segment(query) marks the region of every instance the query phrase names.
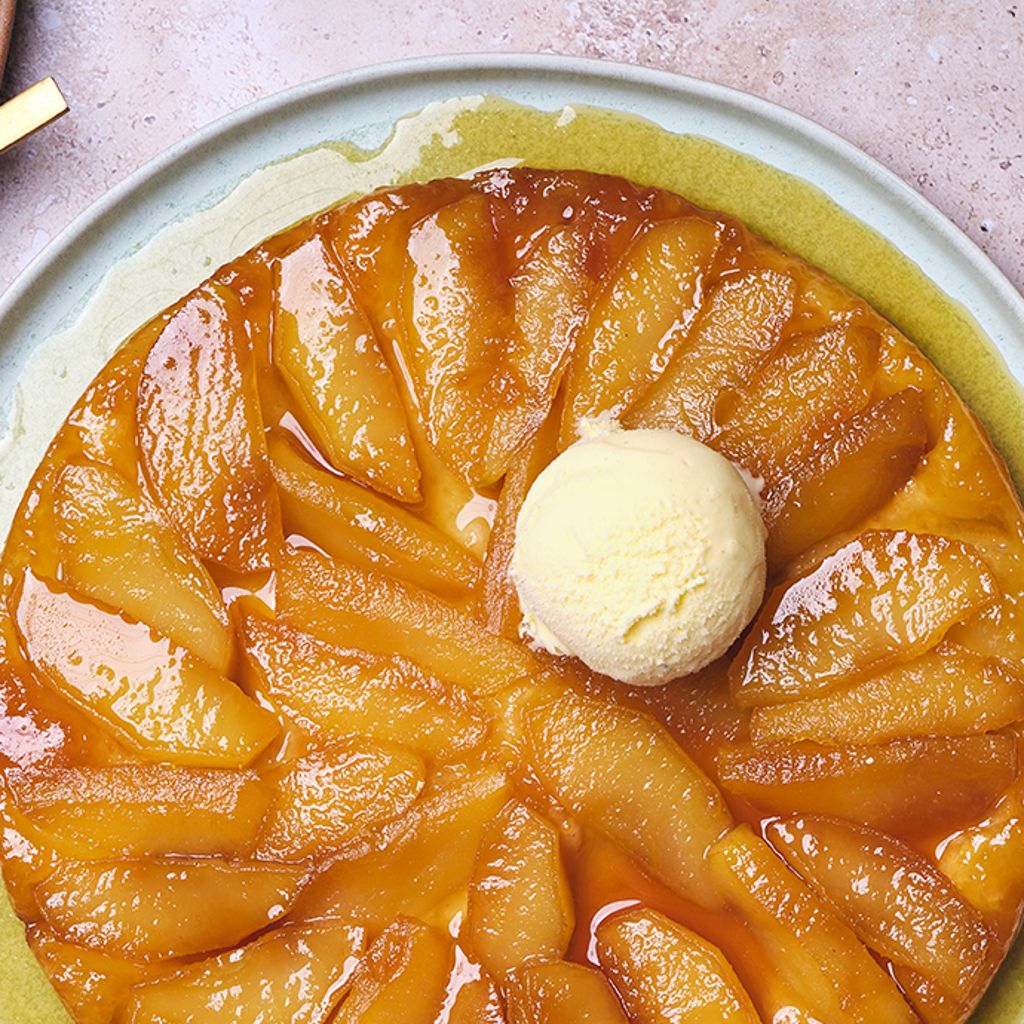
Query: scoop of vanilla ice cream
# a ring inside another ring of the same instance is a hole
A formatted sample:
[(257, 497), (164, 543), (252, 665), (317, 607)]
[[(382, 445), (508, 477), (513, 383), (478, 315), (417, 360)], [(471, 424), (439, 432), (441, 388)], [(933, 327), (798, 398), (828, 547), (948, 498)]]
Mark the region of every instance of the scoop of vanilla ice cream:
[(522, 634), (553, 653), (575, 655), (595, 671), (630, 684), (656, 685), (696, 671), (724, 654), (760, 606), (765, 584), (765, 533), (752, 483), (727, 459), (694, 439), (666, 430), (623, 430), (611, 424), (590, 424), (589, 435), (563, 452), (535, 479), (519, 514), (511, 570), (523, 612)]

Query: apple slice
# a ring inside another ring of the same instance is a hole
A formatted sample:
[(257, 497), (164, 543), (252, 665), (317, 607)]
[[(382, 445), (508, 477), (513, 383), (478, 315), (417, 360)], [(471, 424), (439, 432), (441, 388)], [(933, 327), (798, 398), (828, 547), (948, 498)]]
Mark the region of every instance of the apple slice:
[(755, 743), (812, 741), (827, 745), (878, 743), (906, 737), (955, 736), (996, 731), (1024, 718), (1024, 679), (1009, 662), (985, 657), (946, 641), (915, 660), (894, 666), (849, 687), (817, 698), (756, 709), (751, 717), (751, 735)]
[(244, 310), (235, 293), (220, 285), (206, 285), (193, 293), (169, 320), (149, 352), (139, 384), (137, 411), (138, 443), (142, 465), (162, 507), (181, 532), (190, 548), (203, 558), (240, 573), (269, 569), (281, 543), (279, 511), (263, 439), (263, 430)]
[(424, 783), (425, 769), (422, 760), (411, 752), (356, 738), (333, 747), (307, 754), (289, 767), (277, 781), (278, 798), (261, 834), (257, 854), (259, 858), (275, 861), (310, 860), (342, 845), (367, 829), (378, 826), (405, 813), (419, 795)]
[(152, 980), (173, 969), (170, 965), (161, 964), (143, 965), (130, 963), (86, 948), (61, 941), (46, 929), (33, 926), (27, 932), (28, 944), (52, 985), (77, 1024), (110, 1024), (132, 986)]
[(166, 857), (143, 860), (105, 860), (62, 863), (35, 889), (45, 922), (61, 939), (115, 956), (144, 961), (189, 956), (232, 946), (286, 914), (306, 879), (306, 868), (299, 866), (205, 858)]
[(833, 429), (796, 465), (762, 496), (766, 523), (768, 527), (767, 554), (770, 567), (780, 567), (820, 541), (859, 525), (891, 498), (908, 481), (927, 448), (929, 438), (923, 394), (917, 388), (907, 388), (874, 403)]
[(419, 921), (402, 917), (389, 926), (374, 942), (355, 972), (349, 992), (334, 1019), (334, 1024), (392, 1024), (397, 1021), (407, 1024), (432, 1024), (441, 1018), (454, 959), (452, 943), (442, 932)]
[(380, 931), (400, 913), (423, 917), (438, 909), (444, 900), (466, 889), (471, 878), (476, 852), (484, 829), (510, 797), (510, 787), (503, 773), (488, 768), (461, 782), (457, 782), (414, 805), (400, 820), (392, 823), (370, 838), (360, 839), (340, 851), (334, 861), (309, 885), (295, 911), (303, 919), (320, 916), (344, 916), (364, 922), (372, 933)]
[(403, 286), (404, 343), (406, 359), (426, 425), (428, 439), (443, 458), (471, 484), (490, 483), (503, 475), (509, 457), (525, 437), (530, 421), (522, 415), (520, 383), (505, 357), (516, 345), (515, 296), (505, 270), (500, 264), (488, 197), (472, 193), (441, 208), (415, 225), (408, 236)]
[(419, 472), (399, 392), (367, 318), (357, 304), (350, 282), (317, 233), (277, 260), (273, 337), (273, 357), (303, 414), (303, 423), (336, 468), (401, 501), (419, 501)]
[(894, 531), (871, 531), (846, 544), (808, 574), (777, 589), (764, 606), (730, 668), (733, 698), (741, 706), (755, 706), (792, 701), (825, 693), (854, 678), (917, 657), (937, 645), (949, 628), (995, 601), (998, 589), (991, 571), (972, 546), (940, 536)]
[(193, 1024), (214, 1019), (228, 1024), (324, 1024), (348, 988), (365, 943), (363, 929), (345, 921), (329, 920), (280, 926), (243, 947), (191, 964), (172, 976), (134, 988), (117, 1017), (117, 1024)]
[(245, 767), (278, 735), (281, 726), (273, 716), (250, 701), (234, 684), (149, 627), (79, 598), (56, 583), (42, 580), (27, 571), (16, 599), (16, 624), (25, 654), (55, 689), (86, 711), (94, 719), (114, 731), (122, 742), (146, 758), (200, 767)]
[(79, 851), (79, 855), (87, 858), (170, 854), (244, 856), (251, 849), (273, 793), (252, 771), (213, 770), (150, 764), (101, 766), (50, 766), (5, 773), (7, 789), (15, 806), (39, 828)]
[(460, 986), (451, 1007), (446, 1024), (506, 1024), (503, 1004), (499, 990), (492, 980), (486, 976), (482, 976)]
[(877, 368), (878, 334), (869, 328), (847, 324), (808, 334), (794, 334), (786, 338), (750, 382), (734, 394), (724, 393), (716, 404), (714, 415), (722, 427), (712, 443), (727, 457), (772, 484), (781, 479), (784, 465), (796, 454), (814, 444), (836, 424), (857, 412), (868, 402)]
[(560, 399), (529, 442), (512, 457), (502, 485), (483, 569), (479, 615), (489, 632), (518, 641), (521, 615), (517, 591), (509, 573), (515, 541), (517, 519), (526, 495), (536, 478), (557, 453), (557, 437), (560, 424)]
[(606, 978), (596, 969), (564, 961), (529, 964), (510, 974), (503, 982), (509, 1024), (563, 1024), (570, 1021), (574, 1024), (628, 1024), (620, 1003)]
[(354, 734), (407, 746), (432, 759), (445, 761), (480, 745), (488, 730), (487, 716), (481, 705), (457, 688), (450, 687), (401, 658), (340, 649), (299, 631), (283, 621), (250, 614), (241, 620), (239, 633), (257, 680), (253, 687), (308, 733), (331, 742)]
[(124, 611), (127, 615), (146, 623), (182, 647), (188, 648), (221, 674), (227, 671), (233, 649), (227, 613), (219, 591), (208, 573), (138, 486), (105, 466), (70, 463), (61, 473), (54, 491), (57, 547), (65, 578), (74, 590)]
[(496, 978), (532, 959), (558, 959), (566, 954), (574, 926), (574, 913), (569, 884), (561, 858), (558, 833), (554, 827), (520, 802), (510, 802), (484, 831), (470, 885), (468, 909), (461, 935), (473, 956)]
[(688, 929), (649, 909), (640, 908), (606, 917), (596, 930), (596, 950), (601, 967), (613, 982), (631, 1020), (641, 1024), (760, 1024), (760, 1019), (741, 983), (720, 950)]
[(984, 914), (1006, 935), (1015, 928), (1024, 894), (1024, 778), (1016, 780), (985, 819), (958, 833), (940, 849), (939, 867), (967, 900)]
[(331, 642), (381, 653), (402, 655), (428, 671), (471, 692), (486, 693), (522, 677), (533, 677), (541, 672), (540, 666), (523, 646), (482, 631), (476, 621), (443, 599), (384, 575), (358, 569), (332, 560), (314, 551), (289, 549), (278, 574), (278, 610), (285, 618)]
[(712, 288), (685, 344), (670, 361), (665, 372), (623, 418), (627, 427), (662, 428), (688, 433), (705, 442), (716, 433), (715, 406), (722, 393), (743, 387), (777, 344), (793, 307), (794, 281), (790, 275), (766, 268), (723, 279)]
[(957, 1000), (958, 1010), (965, 1016), (979, 998), (999, 959), (995, 939), (978, 912), (959, 895), (951, 882), (919, 854), (902, 842), (866, 827), (829, 818), (795, 816), (774, 821), (766, 827), (766, 837), (778, 851), (834, 909), (871, 949), (898, 965), (909, 968), (935, 984), (944, 994)]
[(617, 417), (660, 377), (674, 354), (684, 343), (703, 302), (702, 282), (722, 244), (723, 225), (709, 218), (689, 216), (667, 220), (650, 226), (634, 240), (595, 301), (575, 349), (566, 384), (566, 398), (559, 445), (563, 449), (577, 440), (579, 424), (586, 417), (606, 413)]
[(275, 480), (278, 485), (286, 528), (302, 535), (333, 556), (368, 569), (377, 569), (443, 594), (460, 595), (474, 586), (480, 574), (480, 563), (468, 551), (416, 515), (357, 484), (316, 467), (301, 455), (293, 444), (280, 435), (271, 435), (268, 446)]
[[(738, 826), (710, 849), (709, 864), (713, 877), (757, 939), (767, 959), (765, 969), (751, 972), (751, 991), (765, 1020), (851, 1021), (857, 1024), (915, 1024), (916, 1019), (891, 979), (854, 934), (811, 889), (804, 884), (747, 825)], [(794, 1008), (781, 1016), (786, 1005)]]
[(939, 821), (950, 827), (976, 820), (1012, 782), (1017, 770), (1017, 751), (1013, 737), (995, 734), (973, 736), (914, 738), (867, 746), (823, 747), (810, 743), (777, 744), (723, 748), (718, 761), (718, 780), (725, 790), (771, 812), (799, 811), (838, 815), (902, 834), (912, 834)]
[(543, 784), (584, 823), (606, 834), (667, 886), (696, 902), (713, 907), (720, 902), (706, 872), (705, 850), (728, 829), (732, 820), (719, 792), (658, 723), (646, 715), (599, 701), (567, 695), (528, 712), (526, 718), (528, 757)]

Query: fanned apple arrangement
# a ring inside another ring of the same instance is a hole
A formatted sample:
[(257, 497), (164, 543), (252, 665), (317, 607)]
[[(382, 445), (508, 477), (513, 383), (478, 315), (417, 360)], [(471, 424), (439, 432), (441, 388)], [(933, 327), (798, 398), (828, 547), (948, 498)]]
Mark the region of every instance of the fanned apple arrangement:
[[(3, 557), (0, 686), (4, 880), (34, 952), (78, 1024), (376, 1024), (713, 1021), (955, 1024), (969, 1015), (1007, 951), (1024, 898), (1022, 511), (1005, 469), (976, 420), (924, 355), (857, 296), (723, 216), (661, 191), (587, 173), (517, 169), (384, 190), (331, 210), (275, 237), (225, 267), (137, 333), (101, 371), (55, 438), (22, 503)], [(524, 644), (509, 566), (518, 511), (535, 476), (575, 439), (582, 419), (604, 413), (627, 427), (665, 427), (697, 438), (761, 480), (770, 587), (758, 617), (731, 653), (697, 675), (648, 689), (626, 687)]]

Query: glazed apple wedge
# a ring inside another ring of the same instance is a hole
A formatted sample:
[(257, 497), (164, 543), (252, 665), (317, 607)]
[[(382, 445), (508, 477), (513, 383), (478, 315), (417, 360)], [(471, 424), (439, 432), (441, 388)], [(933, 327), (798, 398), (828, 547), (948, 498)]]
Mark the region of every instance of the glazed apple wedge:
[(462, 985), (458, 990), (450, 1010), (447, 1024), (506, 1024), (503, 1001), (499, 989), (489, 977), (481, 976)]
[(511, 802), (483, 832), (470, 887), (468, 907), (461, 936), (473, 956), (497, 979), (530, 959), (558, 959), (565, 955), (574, 928), (574, 911), (568, 879), (561, 858), (558, 834), (554, 827), (520, 802)]
[(811, 816), (782, 818), (767, 826), (766, 836), (777, 850), (835, 910), (872, 950), (931, 982), (955, 1004), (957, 1014), (963, 1016), (973, 1007), (993, 971), (998, 955), (995, 938), (978, 913), (957, 892), (952, 883), (918, 853), (896, 839), (858, 824)]
[(655, 223), (639, 234), (596, 299), (576, 345), (568, 375), (560, 447), (565, 448), (576, 440), (582, 418), (607, 412), (618, 417), (661, 375), (674, 353), (682, 347), (703, 300), (702, 281), (722, 244), (723, 226), (705, 219), (682, 217)]
[(718, 949), (689, 930), (652, 910), (641, 908), (614, 915), (604, 920), (595, 933), (598, 960), (612, 981), (632, 1021), (643, 1024), (760, 1024), (760, 1018), (732, 968)]
[(682, 429), (705, 442), (719, 431), (714, 412), (720, 395), (743, 387), (776, 346), (793, 307), (794, 280), (787, 274), (769, 268), (726, 279), (712, 289), (684, 345), (670, 360), (665, 371), (625, 415), (624, 422), (627, 427)]
[(989, 568), (973, 547), (945, 537), (899, 531), (871, 531), (849, 542), (800, 579), (779, 587), (762, 608), (730, 670), (733, 698), (741, 706), (760, 706), (818, 696), (860, 676), (917, 657), (937, 645), (949, 628), (991, 604), (998, 595), (997, 585)]
[(810, 741), (825, 745), (868, 744), (909, 737), (970, 735), (998, 730), (1024, 719), (1024, 679), (1011, 663), (982, 655), (947, 641), (917, 659), (894, 666), (849, 687), (817, 698), (755, 709), (751, 718), (751, 736), (755, 743)]
[(47, 682), (103, 726), (113, 731), (121, 742), (144, 758), (200, 767), (245, 767), (279, 734), (280, 726), (272, 715), (249, 700), (238, 687), (181, 648), (144, 625), (74, 595), (55, 582), (42, 580), (27, 571), (16, 599), (16, 624), (23, 648), (45, 676)]
[(721, 426), (712, 442), (722, 453), (771, 485), (782, 479), (786, 463), (818, 436), (867, 405), (877, 368), (879, 337), (876, 331), (853, 324), (810, 333), (788, 335), (749, 383), (735, 393), (722, 395), (714, 412)]
[(543, 784), (585, 824), (607, 835), (673, 890), (695, 901), (713, 907), (720, 902), (706, 872), (705, 850), (728, 829), (732, 820), (719, 792), (657, 722), (648, 716), (608, 704), (568, 694), (526, 713), (527, 755)]
[(427, 919), (444, 901), (468, 888), (479, 842), (485, 828), (510, 798), (510, 787), (503, 773), (485, 768), (468, 779), (455, 783), (414, 805), (401, 820), (339, 851), (334, 861), (309, 886), (295, 911), (303, 920), (323, 916), (350, 916), (364, 923), (371, 933), (378, 933), (400, 913)]
[(445, 684), (402, 658), (334, 647), (283, 622), (253, 614), (242, 617), (239, 631), (254, 676), (251, 688), (269, 700), (277, 708), (320, 742), (332, 742), (354, 735), (404, 745), (442, 762), (479, 746), (488, 731), (485, 709), (460, 690)]
[(143, 961), (171, 959), (231, 947), (285, 915), (306, 880), (306, 869), (300, 866), (206, 858), (167, 857), (149, 859), (70, 862), (60, 864), (35, 890), (45, 923), (62, 939), (114, 956)]
[(353, 977), (351, 988), (334, 1019), (337, 1024), (391, 1024), (399, 1020), (406, 1024), (432, 1024), (439, 1019), (445, 1002), (454, 956), (451, 940), (440, 931), (419, 921), (402, 917), (384, 930), (369, 949)]
[(151, 981), (175, 969), (174, 964), (135, 964), (82, 947), (61, 941), (43, 927), (31, 926), (26, 933), (29, 946), (48, 974), (61, 1000), (79, 1024), (111, 1024), (133, 985)]
[(560, 1024), (570, 1020), (577, 1024), (626, 1024), (626, 1018), (621, 1005), (609, 983), (600, 971), (564, 960), (526, 965), (508, 976), (503, 983), (509, 1024)]
[(425, 770), (421, 758), (399, 747), (388, 747), (359, 738), (353, 738), (341, 744), (305, 755), (281, 773), (277, 783), (278, 797), (265, 823), (257, 848), (257, 857), (272, 861), (309, 861), (343, 845), (365, 830), (402, 815), (419, 795), (424, 783)]
[(244, 312), (240, 299), (226, 287), (209, 283), (191, 295), (168, 322), (148, 353), (138, 387), (137, 436), (142, 466), (164, 512), (175, 523), (193, 552), (236, 573), (268, 569), (281, 545), (280, 515), (263, 439), (263, 427)]
[(226, 607), (208, 572), (140, 488), (108, 467), (85, 463), (71, 463), (61, 473), (54, 490), (57, 548), (64, 575), (72, 589), (127, 613), (191, 651), (221, 674), (227, 672), (232, 652), (232, 642)]
[(976, 820), (1012, 782), (1018, 771), (1018, 755), (1014, 739), (1007, 735), (989, 734), (957, 737), (921, 737), (860, 746), (825, 747), (814, 743), (781, 743), (762, 746), (738, 745), (720, 750), (717, 777), (726, 792), (739, 796), (768, 812), (781, 813), (791, 810), (840, 815), (900, 834), (913, 834), (940, 819), (953, 828)]
[(485, 693), (522, 677), (539, 675), (541, 667), (522, 646), (480, 630), (475, 621), (451, 604), (427, 592), (382, 575), (332, 561), (314, 551), (289, 549), (278, 574), (278, 610), (286, 619), (330, 641), (378, 653), (402, 655), (429, 672), (472, 693)]
[(480, 573), (480, 562), (461, 546), (416, 515), (349, 480), (343, 479), (311, 464), (288, 438), (272, 433), (268, 445), (274, 477), (278, 487), (286, 529), (309, 539), (331, 555), (362, 567), (385, 572), (446, 596), (461, 596), (474, 586)]
[(766, 523), (768, 527), (767, 554), (770, 567), (780, 567), (816, 543), (860, 524), (886, 502), (909, 480), (927, 448), (929, 436), (924, 397), (918, 388), (907, 388), (866, 407), (825, 436), (786, 476), (762, 495)]
[(291, 1024), (324, 1024), (350, 984), (358, 957), (362, 954), (365, 941), (363, 930), (348, 921), (327, 920), (303, 924), (291, 924), (278, 927), (245, 946), (190, 965), (171, 976), (135, 987), (115, 1017), (115, 1024), (194, 1024), (211, 1019), (238, 1024), (269, 1024), (276, 1021)]
[(798, 1012), (794, 1019), (863, 1024), (915, 1024), (916, 1018), (885, 970), (877, 963), (851, 929), (831, 911), (827, 904), (796, 876), (749, 826), (739, 826), (712, 847), (709, 856), (710, 870), (730, 903), (743, 914), (767, 957), (770, 970), (751, 972), (751, 990), (764, 1020), (782, 1020), (787, 1004)]
[(302, 422), (335, 467), (399, 501), (414, 502), (420, 498), (419, 471), (398, 389), (381, 352), (370, 323), (358, 305), (346, 275), (317, 233), (277, 260), (273, 339), (273, 357), (303, 414)]
[(136, 764), (99, 767), (53, 766), (4, 773), (7, 790), (15, 807), (40, 829), (88, 857), (132, 857), (161, 854), (244, 856), (251, 850), (273, 796), (273, 790), (250, 771), (198, 769), (156, 764)]

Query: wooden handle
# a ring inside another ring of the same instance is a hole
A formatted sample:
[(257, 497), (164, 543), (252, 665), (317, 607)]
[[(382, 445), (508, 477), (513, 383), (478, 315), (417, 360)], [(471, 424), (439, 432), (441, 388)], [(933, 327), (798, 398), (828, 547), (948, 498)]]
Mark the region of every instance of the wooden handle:
[(69, 108), (62, 93), (52, 77), (44, 79), (0, 106), (0, 153), (52, 122), (67, 112)]

